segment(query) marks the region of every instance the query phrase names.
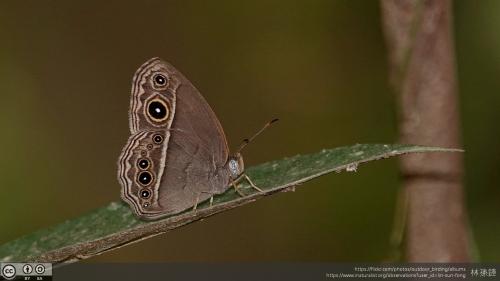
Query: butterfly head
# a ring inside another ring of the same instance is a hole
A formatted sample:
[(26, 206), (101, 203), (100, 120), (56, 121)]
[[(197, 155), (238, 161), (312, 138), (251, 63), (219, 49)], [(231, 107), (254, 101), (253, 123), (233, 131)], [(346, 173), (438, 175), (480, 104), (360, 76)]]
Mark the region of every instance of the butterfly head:
[(235, 180), (236, 179), (243, 173), (244, 169), (244, 164), (242, 155), (240, 153), (236, 153), (235, 155), (230, 157), (227, 164), (230, 172), (231, 179)]

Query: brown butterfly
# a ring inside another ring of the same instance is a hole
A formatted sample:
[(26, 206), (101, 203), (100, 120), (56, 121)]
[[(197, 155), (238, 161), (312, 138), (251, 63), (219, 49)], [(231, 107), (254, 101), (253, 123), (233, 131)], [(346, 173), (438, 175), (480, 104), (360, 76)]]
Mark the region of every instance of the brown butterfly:
[(122, 187), (121, 192), (122, 199), (129, 204), (138, 216), (145, 219), (153, 219), (181, 212), (191, 207), (196, 208), (197, 204), (225, 191), (232, 185), (238, 192), (237, 183), (244, 178), (256, 189), (261, 191), (244, 172), (243, 158), (240, 153), (241, 149), (275, 120), (268, 123), (253, 137), (243, 143), (234, 155), (230, 155), (226, 138), (220, 123), (211, 108), (196, 88), (181, 73), (168, 63), (158, 58), (153, 58), (144, 63), (136, 72), (133, 79), (129, 116), (129, 122), (131, 134), (119, 158), (118, 165), (118, 179)]

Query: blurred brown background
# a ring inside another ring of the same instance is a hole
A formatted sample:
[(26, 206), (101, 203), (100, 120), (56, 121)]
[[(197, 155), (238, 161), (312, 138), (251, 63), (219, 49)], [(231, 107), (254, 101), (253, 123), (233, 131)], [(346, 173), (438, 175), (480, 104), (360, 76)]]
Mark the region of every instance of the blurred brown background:
[[(394, 97), (388, 86), (386, 57), (378, 1), (143, 1), (134, 3), (90, 1), (45, 1), (1, 2), (0, 8), (0, 145), (3, 149), (0, 164), (0, 243), (79, 215), (119, 198), (119, 186), (116, 179), (116, 160), (129, 134), (127, 114), (132, 76), (138, 66), (151, 57), (160, 56), (178, 68), (197, 86), (220, 118), (232, 148), (273, 116), (282, 120), (249, 147), (244, 154), (247, 166), (287, 156), (356, 143), (392, 143), (397, 139)], [(332, 174), (303, 185), (294, 193), (279, 194), (174, 231), (91, 259), (97, 261), (377, 261), (387, 259), (391, 250), (389, 240), (398, 185), (397, 160), (390, 159), (362, 165), (357, 173)], [(466, 163), (466, 186), (469, 215), (478, 252), (483, 261), (500, 261), (500, 249), (499, 130), (500, 74), (499, 0), (477, 2), (455, 1), (455, 31)]]

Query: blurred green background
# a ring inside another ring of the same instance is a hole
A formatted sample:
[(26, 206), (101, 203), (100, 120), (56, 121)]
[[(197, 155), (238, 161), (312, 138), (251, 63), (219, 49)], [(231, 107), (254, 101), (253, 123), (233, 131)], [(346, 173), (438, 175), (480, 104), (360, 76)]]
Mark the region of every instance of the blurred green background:
[[(386, 56), (378, 1), (143, 1), (128, 5), (123, 1), (88, 1), (3, 1), (0, 5), (0, 121), (2, 157), (0, 163), (0, 243), (77, 216), (119, 198), (119, 185), (116, 179), (116, 160), (129, 134), (127, 114), (132, 76), (138, 66), (151, 57), (159, 56), (172, 63), (192, 81), (210, 103), (222, 123), (232, 149), (273, 116), (282, 120), (249, 147), (244, 154), (247, 166), (287, 156), (356, 143), (391, 143), (397, 141), (397, 121), (395, 117), (395, 100), (388, 85)], [(331, 174), (303, 185), (296, 192), (276, 195), (171, 232), (91, 259), (98, 261), (380, 261), (388, 258), (392, 249), (389, 242), (398, 186), (397, 159), (390, 159), (362, 165), (357, 173)], [(500, 1), (455, 1), (454, 18), (466, 164), (467, 205), (474, 236), (482, 261), (500, 261), (499, 127), (500, 51)]]

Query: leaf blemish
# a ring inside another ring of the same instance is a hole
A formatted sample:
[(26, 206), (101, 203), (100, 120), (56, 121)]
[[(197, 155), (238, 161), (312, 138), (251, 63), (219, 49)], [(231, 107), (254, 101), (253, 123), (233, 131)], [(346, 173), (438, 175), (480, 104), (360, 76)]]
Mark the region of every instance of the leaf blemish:
[(352, 163), (348, 165), (347, 164), (346, 171), (349, 172), (356, 172), (358, 167), (358, 163)]

